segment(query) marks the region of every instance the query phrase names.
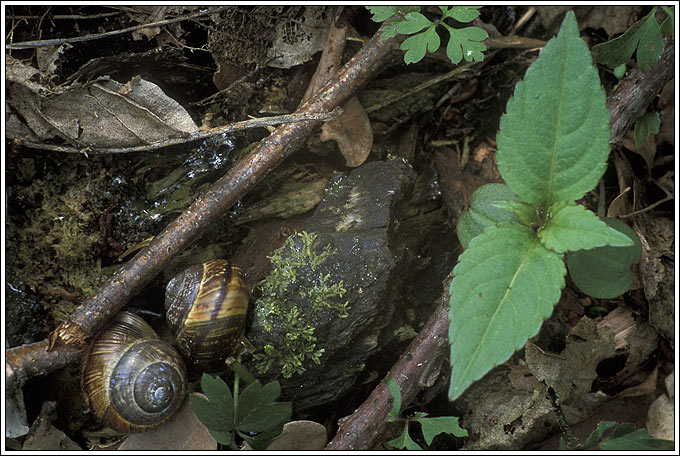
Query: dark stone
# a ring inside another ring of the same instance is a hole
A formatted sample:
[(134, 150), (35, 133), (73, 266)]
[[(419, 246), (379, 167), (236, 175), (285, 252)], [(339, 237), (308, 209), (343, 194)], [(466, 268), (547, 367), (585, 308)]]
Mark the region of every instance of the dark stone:
[[(413, 169), (401, 161), (394, 160), (385, 162), (370, 162), (352, 171), (347, 175), (336, 176), (326, 187), (326, 197), (306, 223), (304, 231), (318, 234), (313, 250), (320, 251), (329, 243), (335, 251), (312, 273), (302, 271), (297, 274), (298, 278), (281, 300), (290, 300), (297, 305), (303, 318), (315, 329), (316, 347), (324, 349), (319, 366), (309, 359), (303, 364), (306, 370), (287, 379), (279, 375), (281, 366), (274, 363), (262, 380), (278, 379), (281, 383), (283, 400), (292, 400), (295, 411), (300, 412), (326, 404), (341, 397), (353, 388), (369, 357), (384, 349), (395, 337), (395, 330), (404, 322), (395, 311), (398, 305), (399, 293), (397, 282), (402, 274), (406, 248), (399, 233), (400, 207), (407, 198), (415, 177)], [(342, 280), (347, 291), (343, 298), (334, 298), (341, 302), (348, 301), (349, 313), (348, 318), (339, 318), (336, 310), (311, 311), (310, 305), (295, 292), (300, 287), (308, 287), (319, 274), (330, 274), (331, 280)], [(253, 326), (246, 336), (259, 349), (267, 343), (277, 347), (287, 331), (275, 324), (271, 335), (264, 329), (262, 308), (257, 302)], [(296, 235), (295, 249), (302, 248), (302, 239)], [(283, 258), (290, 257), (290, 247), (283, 247)], [(248, 358), (244, 364), (254, 373), (254, 369)]]

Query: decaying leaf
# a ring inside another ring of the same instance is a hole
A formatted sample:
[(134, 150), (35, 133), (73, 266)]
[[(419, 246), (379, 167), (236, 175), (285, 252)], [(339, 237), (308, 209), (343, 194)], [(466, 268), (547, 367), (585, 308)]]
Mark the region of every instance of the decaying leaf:
[[(126, 85), (107, 78), (102, 78), (83, 85), (70, 88), (54, 96), (44, 96), (37, 93), (31, 94), (25, 84), (15, 84), (10, 87), (8, 102), (25, 120), (28, 127), (43, 141), (57, 136), (83, 147), (93, 147), (98, 148), (136, 146), (147, 144), (196, 132), (198, 128), (184, 108), (177, 102), (169, 97), (156, 85), (139, 77), (133, 77)], [(11, 131), (7, 135), (19, 134), (19, 131)]]
[(608, 328), (597, 328), (593, 320), (587, 317), (583, 317), (576, 326), (572, 328), (568, 336), (565, 349), (559, 354), (552, 354), (544, 352), (532, 343), (526, 344), (526, 361), (530, 371), (540, 380), (544, 381), (556, 391), (562, 402), (573, 394), (581, 395), (590, 391), (593, 380), (597, 377), (596, 366), (604, 359), (611, 357), (615, 354), (614, 341), (614, 336)]
[[(272, 444), (267, 447), (267, 451), (319, 451), (323, 450), (327, 442), (327, 435), (325, 427), (317, 422), (304, 420), (290, 422), (284, 425), (282, 435), (275, 440)], [(243, 449), (247, 450), (251, 449), (249, 445), (245, 444)]]
[(197, 451), (204, 450), (213, 451), (217, 449), (217, 443), (210, 434), (206, 427), (200, 422), (189, 405), (189, 400), (186, 400), (175, 416), (166, 423), (155, 429), (142, 433), (130, 435), (118, 450), (136, 451), (155, 450), (190, 450)]
[(343, 106), (344, 112), (338, 119), (326, 123), (321, 127), (322, 132), (320, 136), (321, 141), (335, 140), (346, 162), (346, 165), (350, 167), (357, 167), (364, 163), (371, 151), (373, 143), (373, 133), (368, 116), (357, 98), (353, 97)]

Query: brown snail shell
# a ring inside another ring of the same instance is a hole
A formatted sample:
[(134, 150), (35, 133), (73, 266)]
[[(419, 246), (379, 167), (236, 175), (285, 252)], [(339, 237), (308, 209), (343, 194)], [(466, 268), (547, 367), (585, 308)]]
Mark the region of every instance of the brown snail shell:
[(175, 337), (179, 351), (184, 355), (191, 369), (206, 372), (216, 372), (226, 369), (225, 360), (236, 353), (245, 324), (248, 307), (249, 291), (243, 274), (237, 266), (225, 260), (215, 260), (190, 267), (172, 279), (166, 287), (165, 305), (167, 322)]
[(85, 354), (81, 378), (81, 385), (85, 399), (93, 413), (107, 426), (121, 433), (143, 432), (162, 424), (178, 410), (185, 398), (188, 383), (186, 369), (181, 356), (172, 346), (159, 339), (154, 330), (141, 318), (128, 312), (121, 312), (115, 316), (112, 322), (95, 337)]

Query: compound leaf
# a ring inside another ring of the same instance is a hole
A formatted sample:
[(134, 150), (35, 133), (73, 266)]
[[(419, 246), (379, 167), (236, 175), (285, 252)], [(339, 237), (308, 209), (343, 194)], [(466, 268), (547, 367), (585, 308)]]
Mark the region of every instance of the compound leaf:
[(395, 6), (368, 6), (366, 7), (372, 14), (372, 20), (376, 22), (383, 22), (391, 17), (397, 13), (397, 10)]
[(203, 374), (201, 381), (201, 388), (207, 399), (196, 394), (190, 395), (190, 406), (198, 418), (209, 430), (215, 439), (223, 444), (229, 444), (231, 441), (231, 433), (234, 428), (234, 419), (233, 398), (230, 389), (220, 377), (213, 377), (207, 374)]
[(578, 27), (572, 11), (566, 14), (558, 35), (549, 41), (537, 59), (528, 69), (524, 81), (517, 82), (513, 97), (508, 101), (506, 113), (502, 116), (497, 137), (498, 148), (497, 157), (498, 169), (509, 187), (519, 199), (534, 205), (546, 207), (556, 202), (577, 200), (594, 187), (606, 168), (610, 140), (609, 117), (605, 96), (585, 42), (579, 38)]
[(481, 42), (488, 37), (488, 33), (483, 29), (476, 27), (469, 27), (458, 29), (453, 28), (443, 23), (442, 24), (449, 32), (450, 37), (447, 46), (447, 55), (451, 61), (455, 64), (459, 63), (463, 57), (469, 62), (483, 60), (483, 51), (486, 50), (486, 45)]
[(430, 446), (435, 436), (443, 432), (451, 434), (458, 437), (464, 437), (468, 435), (468, 431), (459, 427), (459, 418), (450, 416), (448, 417), (427, 417), (416, 419), (412, 419), (412, 421), (417, 421), (421, 424), (421, 428), (426, 444)]
[(547, 212), (547, 222), (538, 231), (538, 236), (546, 247), (560, 253), (571, 251), (581, 250), (608, 245), (619, 247), (632, 246), (633, 242), (628, 236), (608, 226), (592, 212), (588, 210), (583, 206), (570, 202), (559, 202), (550, 207)]
[(403, 41), (400, 47), (401, 49), (406, 51), (404, 58), (405, 63), (415, 63), (419, 61), (424, 57), (427, 50), (433, 52), (437, 50), (440, 44), (440, 39), (434, 27), (433, 27), (423, 32), (412, 36)]
[(404, 430), (400, 436), (392, 440), (387, 442), (389, 444), (399, 449), (406, 449), (410, 451), (424, 450), (417, 443), (412, 440), (408, 432), (408, 422), (406, 422), (404, 426)]
[(460, 22), (470, 22), (477, 18), (480, 14), (479, 10), (482, 6), (455, 6), (446, 12), (444, 17), (451, 17)]
[(406, 14), (403, 22), (398, 23), (397, 27), (397, 31), (401, 34), (411, 34), (416, 33), (427, 27), (434, 25), (433, 23), (422, 14), (418, 12), (411, 12)]
[(451, 362), (452, 370), (449, 393), (449, 400), (456, 400), (469, 385), (480, 378), (496, 365), (505, 361), (531, 337), (537, 333), (543, 322), (552, 312), (554, 304), (558, 302), (564, 283), (565, 267), (560, 255), (542, 246), (534, 231), (525, 226), (514, 223), (501, 223), (486, 230), (470, 242), (468, 249), (464, 251), (453, 271), (455, 276), (451, 284), (449, 341), (451, 345)]

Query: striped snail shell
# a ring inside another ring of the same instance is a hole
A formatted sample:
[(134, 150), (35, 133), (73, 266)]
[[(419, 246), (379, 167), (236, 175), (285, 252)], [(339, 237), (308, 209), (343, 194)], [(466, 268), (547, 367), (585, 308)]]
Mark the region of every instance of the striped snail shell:
[(115, 316), (112, 322), (96, 336), (86, 351), (81, 376), (81, 385), (85, 399), (93, 413), (107, 426), (121, 433), (143, 432), (159, 425), (172, 416), (183, 403), (187, 390), (187, 372), (180, 354), (169, 344), (159, 339), (154, 330), (141, 318), (128, 312), (121, 312)]
[(175, 337), (179, 351), (184, 355), (191, 369), (206, 372), (217, 372), (225, 369), (225, 360), (236, 353), (245, 324), (249, 298), (249, 291), (243, 274), (237, 266), (225, 260), (215, 260), (190, 267), (173, 278), (166, 287), (165, 305), (167, 322)]

